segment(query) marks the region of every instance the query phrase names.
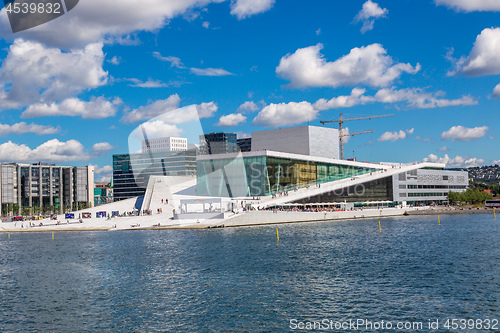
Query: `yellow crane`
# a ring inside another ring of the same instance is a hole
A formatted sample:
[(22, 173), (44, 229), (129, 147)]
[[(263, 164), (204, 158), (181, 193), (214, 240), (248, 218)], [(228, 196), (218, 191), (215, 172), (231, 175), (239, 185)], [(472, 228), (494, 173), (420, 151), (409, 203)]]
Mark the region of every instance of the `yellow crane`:
[(392, 117), (394, 116), (394, 114), (384, 115), (373, 116), (361, 117), (347, 119), (343, 119), (342, 117), (342, 113), (340, 113), (339, 118), (339, 120), (329, 121), (320, 121), (321, 124), (332, 123), (339, 123), (339, 136), (340, 150), (340, 154), (341, 160), (344, 160), (344, 142), (343, 138), (348, 136), (352, 136), (360, 134), (372, 133), (376, 131), (372, 130), (371, 130), (353, 133), (348, 134), (344, 134), (343, 131), (343, 123), (347, 121), (363, 120), (367, 119), (369, 120), (377, 118)]

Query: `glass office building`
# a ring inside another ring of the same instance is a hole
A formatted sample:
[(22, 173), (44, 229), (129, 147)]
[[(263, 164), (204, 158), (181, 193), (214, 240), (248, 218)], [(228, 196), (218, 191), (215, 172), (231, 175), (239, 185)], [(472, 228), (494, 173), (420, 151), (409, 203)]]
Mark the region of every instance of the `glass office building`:
[(277, 193), (320, 184), (337, 180), (349, 178), (376, 171), (376, 168), (364, 167), (359, 163), (352, 163), (321, 158), (316, 159), (309, 156), (266, 151), (248, 153), (199, 156), (197, 160), (197, 194), (204, 196), (229, 197), (244, 197), (265, 196)]
[(192, 149), (185, 151), (177, 152), (173, 151), (169, 152), (142, 153), (138, 154), (129, 154), (113, 155), (113, 191), (115, 200), (121, 200), (133, 197), (144, 195), (150, 176), (187, 176), (196, 174), (196, 150)]

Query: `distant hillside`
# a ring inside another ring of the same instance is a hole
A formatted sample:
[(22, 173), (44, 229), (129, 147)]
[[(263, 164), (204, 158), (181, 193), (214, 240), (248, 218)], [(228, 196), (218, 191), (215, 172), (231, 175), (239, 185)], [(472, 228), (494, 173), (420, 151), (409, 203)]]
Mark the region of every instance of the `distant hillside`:
[(469, 179), (476, 182), (493, 183), (500, 183), (500, 165), (494, 165), (492, 166), (472, 167), (459, 169), (461, 170), (469, 172)]

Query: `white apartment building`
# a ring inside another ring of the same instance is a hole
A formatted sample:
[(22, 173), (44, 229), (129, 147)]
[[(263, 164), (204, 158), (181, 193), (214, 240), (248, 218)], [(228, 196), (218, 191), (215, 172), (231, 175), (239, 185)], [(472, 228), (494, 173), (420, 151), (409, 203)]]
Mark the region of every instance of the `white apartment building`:
[(150, 139), (146, 140), (142, 140), (142, 153), (156, 152), (179, 151), (184, 151), (188, 150), (188, 145), (187, 138), (173, 137), (163, 137), (165, 138)]

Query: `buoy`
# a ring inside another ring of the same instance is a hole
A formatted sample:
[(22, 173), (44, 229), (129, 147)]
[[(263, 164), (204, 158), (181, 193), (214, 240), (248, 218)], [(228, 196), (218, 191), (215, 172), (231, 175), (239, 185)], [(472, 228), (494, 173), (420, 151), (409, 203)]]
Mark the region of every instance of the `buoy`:
[(8, 239), (10, 239), (10, 232), (8, 232)]
[(279, 235), (278, 228), (276, 228), (277, 240), (278, 243), (279, 241)]
[(440, 225), (440, 216), (438, 214), (438, 225)]
[(495, 208), (493, 208), (494, 216), (495, 221), (496, 219), (496, 212)]
[(378, 223), (379, 227), (379, 233), (381, 233), (381, 224), (379, 219)]
[(52, 240), (54, 240), (54, 232), (52, 232)]

